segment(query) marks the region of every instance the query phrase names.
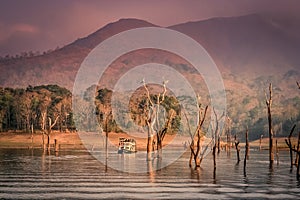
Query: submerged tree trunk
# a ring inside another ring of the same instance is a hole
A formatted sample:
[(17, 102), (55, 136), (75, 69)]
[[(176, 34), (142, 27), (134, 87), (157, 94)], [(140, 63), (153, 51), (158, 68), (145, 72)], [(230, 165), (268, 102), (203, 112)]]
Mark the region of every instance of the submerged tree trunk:
[(47, 136), (47, 150), (50, 151), (50, 133), (48, 133)]
[(249, 154), (248, 156), (249, 152), (249, 148), (248, 135), (248, 129), (247, 127), (245, 135), (246, 139), (245, 151), (244, 164), (244, 176), (246, 176), (246, 167), (247, 161), (249, 158)]
[(260, 138), (259, 148), (260, 152), (262, 149), (262, 140), (263, 136), (262, 134)]
[(300, 144), (300, 131), (298, 134), (298, 138), (297, 149), (296, 150), (298, 159), (297, 162), (297, 178), (299, 181), (300, 175), (300, 152), (299, 148)]
[(220, 144), (221, 146), (220, 142), (221, 144), (220, 137), (221, 136), (218, 136), (217, 145), (218, 152), (217, 153), (219, 154), (221, 150)]
[(45, 150), (46, 149), (45, 138), (45, 134), (43, 130), (42, 135), (42, 149)]
[(293, 150), (292, 145), (291, 138), (296, 126), (296, 123), (292, 128), (288, 137), (288, 139), (285, 139), (285, 141), (289, 148), (290, 156), (290, 164), (291, 164), (290, 166), (292, 172), (293, 169), (293, 164), (294, 166), (293, 159)]
[(270, 169), (273, 165), (274, 159), (273, 142), (273, 136), (272, 119), (271, 111), (272, 101), (272, 85), (270, 82), (269, 89), (269, 97), (268, 99), (266, 94), (266, 101), (268, 117), (269, 134), (269, 157)]
[(213, 111), (215, 116), (215, 127), (214, 138), (215, 142), (214, 140), (213, 151), (213, 155), (214, 171), (214, 178), (216, 174), (216, 150), (220, 135), (219, 132), (219, 120), (224, 116), (224, 112), (223, 114), (219, 119), (218, 116), (214, 108), (213, 107)]
[(216, 176), (216, 144), (214, 144), (213, 149), (213, 153), (212, 151), (213, 155), (213, 159), (214, 171), (214, 180)]
[(278, 142), (276, 138), (276, 146), (275, 144), (276, 152), (276, 157), (277, 165), (279, 165), (279, 155)]
[[(285, 140), (291, 152), (292, 151), (296, 153), (296, 156), (300, 157), (300, 152), (299, 148), (300, 144), (300, 132), (298, 133), (298, 137), (297, 148), (294, 146), (293, 148), (290, 138), (295, 127), (295, 124), (293, 128), (294, 129), (292, 129), (290, 134), (288, 140), (287, 139)], [(298, 159), (296, 163), (295, 161), (295, 165), (297, 165), (297, 171), (296, 175), (298, 180), (300, 179), (300, 159)], [(292, 153), (291, 155), (291, 171), (293, 166), (292, 159)]]
[(148, 132), (147, 145), (147, 159), (148, 161), (152, 160), (152, 153), (153, 147), (153, 143), (154, 139), (153, 141), (153, 136), (150, 125), (148, 125), (147, 128), (148, 128)]
[(248, 137), (248, 127), (246, 130), (246, 135), (245, 133), (246, 137), (246, 159), (249, 160), (250, 147)]
[(240, 150), (239, 143), (240, 143), (237, 139), (235, 134), (235, 146), (237, 154), (237, 164), (239, 164), (240, 160)]
[(33, 148), (33, 143), (34, 137), (33, 133), (34, 135), (34, 128), (32, 123), (31, 126), (31, 148)]

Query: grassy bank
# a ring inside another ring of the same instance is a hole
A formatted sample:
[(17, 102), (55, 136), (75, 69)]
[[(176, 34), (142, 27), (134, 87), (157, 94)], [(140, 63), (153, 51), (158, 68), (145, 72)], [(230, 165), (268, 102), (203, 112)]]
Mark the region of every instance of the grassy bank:
[[(5, 132), (6, 133), (0, 133), (0, 148), (42, 148), (42, 133), (38, 132), (38, 133), (33, 134), (33, 144), (32, 141), (32, 137), (30, 133)], [(55, 138), (57, 140), (61, 149), (68, 149), (72, 148), (76, 149), (81, 148), (85, 148), (80, 138), (77, 133), (69, 133), (53, 132), (51, 135), (50, 144), (53, 148)], [(109, 142), (113, 145), (117, 147), (119, 142), (120, 137), (130, 138), (134, 138), (137, 143), (137, 150), (146, 150), (147, 141), (146, 134), (141, 138), (139, 137), (130, 136), (125, 133), (109, 133)], [(163, 143), (164, 145), (172, 143), (173, 145), (182, 146), (184, 141), (188, 141), (189, 137), (180, 136), (179, 139), (173, 140), (175, 135), (166, 135)], [(44, 141), (47, 142), (47, 136)], [(86, 135), (88, 136), (88, 132)]]
[[(0, 133), (0, 148), (32, 148), (30, 147), (37, 148), (42, 148), (42, 133), (38, 132), (38, 133), (33, 134), (33, 141), (30, 133), (20, 133), (10, 132), (6, 132), (4, 133)], [(57, 139), (62, 148), (83, 148), (81, 141), (77, 134), (78, 133), (68, 133), (52, 132), (50, 140), (51, 138), (50, 144), (53, 145), (54, 143), (54, 139)], [(45, 138), (45, 142), (47, 142), (47, 138)]]
[[(33, 134), (33, 144), (32, 142), (32, 138), (30, 133), (5, 132), (0, 134), (0, 148), (42, 148), (42, 135), (40, 132)], [(72, 149), (85, 148), (83, 145), (81, 140), (77, 133), (69, 133), (53, 132), (51, 135), (51, 139), (50, 143), (52, 147), (55, 139), (57, 139), (61, 149)], [(122, 137), (128, 138), (131, 137), (135, 139), (137, 143), (137, 150), (146, 150), (147, 140), (146, 135), (142, 138), (129, 136), (125, 133), (109, 133), (109, 142), (115, 146), (118, 146), (119, 138)], [(178, 146), (182, 146), (184, 142), (189, 142), (190, 138), (186, 136), (179, 136), (179, 138), (174, 139), (174, 135), (166, 135), (163, 143), (164, 145), (172, 143), (174, 145)], [(283, 149), (287, 149), (287, 146), (285, 142), (286, 138), (282, 137), (280, 138), (274, 138), (274, 146), (277, 139), (278, 143), (278, 148)], [(269, 138), (263, 138), (261, 145), (262, 149), (268, 149), (269, 145)], [(250, 142), (250, 148), (259, 148), (260, 144), (260, 139)], [(295, 146), (297, 143), (297, 138), (293, 136), (292, 142)], [(240, 143), (240, 147), (244, 148), (244, 143)], [(47, 138), (44, 139), (47, 141)]]

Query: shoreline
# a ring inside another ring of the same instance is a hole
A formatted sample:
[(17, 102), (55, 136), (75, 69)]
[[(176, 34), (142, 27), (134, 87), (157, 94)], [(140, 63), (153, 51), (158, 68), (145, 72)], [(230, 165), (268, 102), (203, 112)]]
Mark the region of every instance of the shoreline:
[[(33, 134), (33, 144), (31, 133), (9, 132), (2, 132), (0, 135), (0, 148), (6, 148), (25, 149), (34, 148), (34, 149), (41, 148), (42, 150), (42, 133), (40, 132)], [(68, 149), (86, 149), (82, 141), (77, 132), (62, 132), (54, 131), (51, 135), (50, 141), (51, 149), (54, 148), (54, 140), (57, 139), (59, 145), (61, 150)], [(117, 147), (120, 137), (131, 138), (135, 139), (137, 143), (137, 151), (146, 150), (147, 138), (143, 137), (131, 136), (125, 133), (115, 133), (113, 132), (108, 134), (109, 142), (113, 145)], [(180, 138), (177, 141), (173, 140), (175, 135), (166, 135), (162, 145), (164, 145), (172, 143), (172, 145), (179, 146), (183, 146), (185, 142), (191, 141), (188, 136), (177, 136)], [(283, 150), (289, 150), (285, 142), (286, 137), (281, 137), (279, 138), (274, 138), (274, 147), (275, 149), (276, 139), (278, 142), (278, 149)], [(267, 138), (262, 138), (261, 150), (268, 150), (269, 145), (268, 141), (270, 140)], [(254, 148), (259, 149), (260, 143), (260, 139), (249, 142), (250, 148)], [(292, 143), (296, 145), (298, 140), (296, 137), (292, 137)], [(240, 147), (244, 149), (245, 143), (240, 143)], [(47, 137), (45, 137), (45, 142), (47, 142)], [(233, 145), (232, 147), (234, 150), (235, 148)], [(222, 144), (225, 144), (224, 140)]]
[[(42, 133), (38, 132), (33, 134), (33, 144), (32, 141), (32, 137), (31, 133), (9, 132), (2, 132), (0, 135), (0, 148), (5, 148), (26, 149), (35, 148), (33, 149), (42, 148)], [(86, 149), (86, 147), (82, 141), (82, 137), (88, 137), (94, 135), (87, 133), (82, 133), (81, 138), (77, 132), (69, 132), (65, 133), (63, 132), (53, 131), (50, 137), (50, 142), (51, 150), (54, 149), (54, 140), (56, 139), (58, 142), (60, 150), (69, 149)], [(116, 133), (112, 132), (108, 134), (109, 144), (118, 147), (119, 139), (122, 137), (135, 139), (137, 143), (137, 151), (145, 151), (147, 144), (147, 138), (143, 137), (131, 136), (125, 133)], [(179, 136), (181, 141), (173, 141), (175, 135), (166, 135), (163, 142), (163, 146), (171, 143), (176, 146), (183, 146), (184, 141), (188, 141), (189, 137), (185, 136)], [(105, 132), (101, 135), (98, 135), (102, 141), (97, 142), (99, 143), (103, 142), (103, 138), (105, 137)], [(45, 136), (45, 143), (47, 143), (47, 136)]]

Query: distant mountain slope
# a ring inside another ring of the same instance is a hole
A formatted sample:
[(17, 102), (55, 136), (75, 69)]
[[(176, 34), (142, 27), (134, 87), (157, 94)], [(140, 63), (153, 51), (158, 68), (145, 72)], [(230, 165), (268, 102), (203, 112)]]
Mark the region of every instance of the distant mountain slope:
[[(222, 72), (232, 74), (254, 78), (261, 75), (268, 74), (280, 74), (292, 69), (300, 69), (300, 38), (290, 33), (289, 29), (269, 18), (256, 15), (247, 15), (247, 16), (224, 18), (215, 18), (203, 21), (185, 23), (169, 27), (170, 28), (184, 33), (193, 38), (205, 47), (217, 64)], [(134, 19), (123, 19), (107, 25), (95, 32), (84, 38), (79, 39), (64, 47), (47, 54), (34, 57), (4, 60), (0, 61), (0, 85), (4, 86), (21, 87), (25, 87), (28, 85), (57, 84), (71, 89), (75, 75), (82, 61), (93, 48), (104, 40), (120, 32), (134, 28), (156, 26), (145, 21)]]
[(281, 25), (276, 23), (270, 18), (253, 14), (255, 15), (250, 15), (232, 18), (217, 18), (196, 22), (190, 22), (173, 26), (169, 28), (182, 32), (192, 37), (203, 45), (217, 62), (219, 67), (223, 67), (233, 73), (238, 74), (254, 75), (258, 75), (262, 73), (275, 74), (279, 72), (284, 72), (288, 69), (295, 68), (300, 69), (300, 59), (299, 55), (300, 49), (300, 39), (291, 36), (286, 29), (283, 29)]
[(19, 87), (26, 87), (29, 85), (56, 84), (71, 89), (78, 69), (84, 59), (92, 49), (104, 40), (118, 33), (135, 28), (154, 26), (154, 25), (142, 20), (132, 19), (122, 19), (114, 23), (110, 23), (97, 31), (84, 38), (79, 39), (64, 47), (47, 54), (28, 58), (6, 59), (0, 61), (0, 86)]
[[(300, 121), (300, 106), (299, 93), (295, 82), (300, 80), (300, 27), (300, 22), (296, 20), (291, 20), (267, 17), (253, 14), (245, 16), (224, 18), (215, 18), (203, 21), (185, 23), (172, 26), (167, 28), (179, 31), (193, 38), (205, 47), (216, 63), (220, 70), (224, 80), (227, 98), (228, 112), (232, 118), (235, 129), (239, 129), (241, 124), (254, 125), (256, 135), (249, 136), (254, 138), (266, 128), (265, 104), (264, 88), (266, 90), (270, 81), (274, 86), (274, 121), (282, 130), (288, 130), (291, 123)], [(74, 80), (81, 63), (91, 50), (104, 40), (120, 32), (134, 28), (156, 26), (143, 20), (131, 19), (123, 19), (107, 25), (86, 37), (79, 39), (64, 47), (44, 55), (0, 60), (0, 86), (9, 87), (23, 87), (40, 85), (57, 84), (72, 90)], [(125, 72), (131, 67), (150, 62), (156, 62), (172, 66), (189, 79), (200, 92), (202, 96), (206, 96), (205, 84), (200, 75), (195, 72), (184, 59), (166, 52), (146, 49), (123, 55), (115, 61), (105, 73), (104, 82), (113, 83)]]

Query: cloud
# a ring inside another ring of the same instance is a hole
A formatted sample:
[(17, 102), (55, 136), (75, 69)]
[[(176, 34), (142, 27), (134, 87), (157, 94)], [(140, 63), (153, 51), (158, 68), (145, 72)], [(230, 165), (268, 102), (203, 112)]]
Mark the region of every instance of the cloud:
[(7, 40), (14, 35), (18, 33), (19, 34), (32, 34), (34, 35), (39, 33), (39, 28), (36, 26), (28, 24), (23, 23), (15, 24), (11, 24), (5, 25), (4, 23), (0, 23), (0, 42), (6, 40)]
[(35, 34), (39, 32), (39, 28), (35, 26), (28, 24), (16, 24), (12, 26), (12, 32), (21, 32)]

